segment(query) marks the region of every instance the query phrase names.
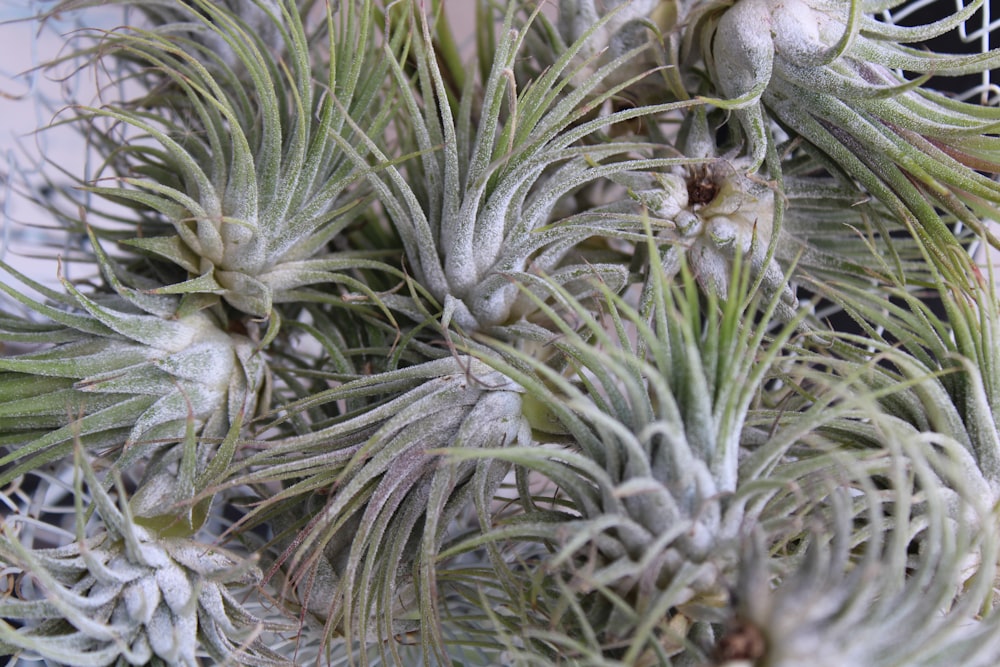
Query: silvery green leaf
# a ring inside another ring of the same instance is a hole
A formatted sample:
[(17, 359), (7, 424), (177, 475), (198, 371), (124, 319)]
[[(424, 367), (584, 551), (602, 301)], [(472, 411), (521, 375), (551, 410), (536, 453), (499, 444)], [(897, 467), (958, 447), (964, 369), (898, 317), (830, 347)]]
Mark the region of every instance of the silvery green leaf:
[[(374, 90), (383, 81), (388, 63), (373, 57), (375, 11), (370, 3), (326, 3), (325, 12), (309, 12), (312, 3), (284, 0), (244, 3), (198, 1), (186, 4), (136, 3), (153, 25), (137, 23), (84, 43), (78, 55), (101, 59), (112, 78), (128, 79), (134, 63), (143, 62), (165, 95), (147, 91), (142, 102), (104, 99), (100, 108), (82, 108), (73, 123), (85, 131), (109, 119), (124, 125), (128, 136), (143, 136), (155, 146), (149, 151), (122, 151), (99, 133), (88, 133), (92, 147), (107, 158), (105, 168), (120, 177), (114, 186), (84, 184), (88, 192), (115, 202), (126, 201), (136, 213), (130, 221), (140, 235), (121, 246), (142, 252), (157, 265), (171, 264), (188, 274), (181, 281), (163, 285), (163, 277), (173, 272), (153, 270), (152, 294), (217, 295), (249, 317), (266, 318), (289, 288), (266, 280), (269, 271), (295, 272), (284, 263), (326, 253), (327, 243), (356, 216), (355, 205), (364, 198), (353, 189), (354, 171), (342, 153), (331, 149), (330, 132), (353, 138), (355, 121), (376, 137), (387, 121), (375, 106)], [(327, 275), (295, 275), (295, 286), (327, 281)], [(91, 217), (102, 217), (103, 209), (93, 206)], [(273, 66), (277, 57), (286, 67)], [(337, 90), (335, 99), (325, 92)]]
[(160, 589), (162, 597), (167, 606), (175, 615), (180, 616), (190, 613), (190, 609), (194, 592), (188, 577), (182, 568), (172, 562), (168, 562), (156, 569), (155, 580)]
[[(278, 656), (264, 648), (254, 633), (261, 628), (280, 629), (276, 624), (263, 624), (242, 607), (246, 599), (224, 589), (231, 582), (260, 581), (256, 568), (214, 546), (176, 538), (160, 538), (134, 523), (123, 499), (119, 508), (99, 483), (92, 468), (77, 449), (76, 462), (83, 470), (76, 480), (76, 492), (82, 496), (84, 479), (93, 497), (79, 497), (76, 519), (85, 524), (84, 503), (93, 502), (97, 535), (86, 542), (75, 541), (54, 549), (33, 549), (14, 539), (0, 541), (0, 557), (18, 569), (30, 569), (42, 586), (24, 589), (24, 594), (36, 598), (0, 606), (5, 618), (22, 619), (19, 632), (6, 632), (11, 626), (0, 622), (0, 643), (72, 665), (109, 664), (152, 659), (163, 663), (196, 666), (205, 651), (220, 661), (231, 659), (239, 664), (262, 665), (284, 664)], [(76, 658), (65, 657), (71, 649), (80, 652)], [(3, 527), (14, 526), (20, 524), (20, 516)], [(173, 552), (183, 554), (181, 561), (173, 559)], [(123, 494), (120, 483), (114, 486)]]
[(133, 664), (149, 664), (153, 657), (154, 653), (147, 634), (143, 633), (138, 635), (129, 648), (129, 653), (125, 656), (128, 661)]
[(122, 596), (125, 609), (130, 617), (145, 625), (149, 624), (156, 608), (161, 604), (160, 586), (156, 580), (147, 576), (126, 585)]
[(582, 81), (588, 78), (598, 66), (616, 58), (629, 51), (644, 49), (604, 85), (610, 85), (644, 74), (648, 78), (634, 83), (623, 92), (625, 97), (642, 101), (663, 99), (662, 80), (649, 72), (664, 64), (664, 57), (658, 52), (664, 37), (675, 28), (678, 17), (678, 0), (640, 0), (601, 2), (590, 0), (563, 0), (558, 3), (559, 11), (556, 26), (563, 43), (560, 47), (582, 40), (585, 46), (574, 58), (574, 69), (578, 70), (574, 80)]
[[(946, 456), (931, 456), (915, 434), (868, 410), (881, 427), (889, 489), (876, 489), (861, 468), (839, 454), (839, 470), (817, 471), (819, 479), (832, 473), (844, 477), (859, 476), (852, 488), (857, 497), (849, 499), (843, 487), (829, 489), (830, 496), (813, 511), (826, 513), (806, 539), (805, 554), (787, 561), (767, 556), (760, 531), (743, 554), (734, 612), (750, 626), (743, 630), (766, 637), (754, 658), (778, 665), (799, 664), (808, 655), (828, 665), (945, 665), (961, 654), (963, 664), (985, 665), (996, 660), (1000, 646), (993, 638), (998, 619), (992, 603), (992, 589), (996, 576), (996, 540), (974, 527), (989, 509), (971, 494), (960, 492), (961, 514), (980, 517), (967, 525), (952, 523), (950, 503), (930, 480), (958, 474)], [(854, 521), (871, 523), (862, 544), (853, 544)], [(910, 504), (910, 484), (918, 484), (928, 490), (922, 504)], [(841, 485), (827, 478), (822, 484), (833, 488)], [(916, 478), (896, 474), (908, 468)]]
[[(196, 433), (219, 438), (246, 414), (253, 415), (265, 370), (252, 342), (245, 336), (224, 331), (213, 316), (201, 310), (174, 318), (144, 313), (136, 303), (136, 292), (113, 280), (119, 291), (111, 298), (92, 298), (65, 282), (69, 298), (83, 315), (95, 322), (105, 322), (108, 328), (100, 335), (86, 333), (90, 328), (70, 319), (86, 337), (39, 352), (0, 359), (0, 375), (18, 374), (1, 385), (6, 388), (0, 398), (0, 419), (5, 412), (18, 415), (20, 423), (10, 428), (12, 436), (23, 432), (21, 445), (2, 459), (29, 465), (64, 455), (75, 437), (85, 438), (90, 447), (110, 448), (140, 442), (145, 438), (159, 439), (158, 446), (191, 438)], [(12, 382), (26, 371), (73, 381), (71, 388)], [(131, 465), (149, 452), (149, 447), (136, 447), (126, 451), (122, 462)], [(52, 428), (40, 434), (30, 420), (37, 415)], [(98, 256), (106, 275), (114, 274), (104, 254)], [(131, 430), (124, 439), (120, 431), (128, 423)], [(47, 312), (38, 302), (28, 301), (37, 309)], [(61, 418), (55, 417), (56, 404), (60, 404)], [(17, 475), (17, 467), (8, 472)]]
[[(190, 638), (181, 635), (175, 627), (175, 618), (166, 606), (160, 605), (155, 610), (150, 620), (146, 625), (147, 629), (146, 635), (154, 653), (169, 664), (192, 666), (197, 664), (194, 658), (193, 651), (189, 648), (185, 648), (181, 642)], [(188, 656), (181, 656), (186, 652)]]
[(60, 614), (59, 609), (51, 603), (43, 600), (30, 600), (8, 599), (0, 603), (0, 616), (10, 619), (44, 619), (56, 617)]
[[(1000, 116), (987, 105), (954, 101), (923, 86), (927, 77), (908, 81), (900, 71), (952, 76), (987, 70), (1000, 61), (1000, 50), (963, 56), (913, 49), (894, 42), (902, 36), (897, 28), (860, 0), (835, 4), (821, 0), (740, 0), (730, 5), (695, 10), (690, 28), (700, 36), (714, 84), (730, 102), (716, 102), (735, 111), (750, 144), (751, 170), (759, 168), (766, 159), (772, 179), (781, 172), (769, 118), (780, 121), (784, 130), (809, 142), (819, 161), (847, 174), (902, 220), (913, 220), (934, 243), (928, 248), (938, 269), (956, 276), (961, 270), (941, 248), (958, 244), (939, 211), (943, 209), (995, 245), (1000, 243), (981, 222), (981, 200), (1000, 203), (1000, 190), (994, 180), (980, 172), (999, 172), (993, 133)], [(961, 25), (983, 2), (976, 0), (945, 20), (945, 25)]]
[[(589, 236), (569, 224), (544, 230), (561, 199), (590, 183), (628, 169), (630, 154), (653, 146), (611, 142), (595, 145), (575, 145), (623, 119), (696, 105), (694, 101), (639, 108), (594, 119), (587, 118), (587, 111), (610, 99), (626, 84), (600, 89), (602, 82), (636, 55), (631, 50), (600, 66), (594, 76), (572, 86), (573, 57), (585, 50), (585, 35), (575, 40), (537, 80), (520, 92), (512, 77), (528, 31), (514, 29), (515, 3), (505, 8), (503, 30), (484, 83), (483, 113), (473, 129), (471, 105), (459, 105), (457, 116), (451, 108), (426, 17), (414, 5), (408, 9), (406, 31), (420, 37), (415, 45), (419, 90), (411, 90), (404, 67), (393, 52), (386, 53), (409, 115), (399, 135), (413, 138), (413, 151), (421, 158), (397, 168), (375, 142), (365, 141), (362, 150), (341, 139), (338, 143), (359, 169), (367, 167), (366, 152), (386, 168), (366, 173), (400, 238), (417, 279), (447, 309), (448, 319), (467, 332), (512, 323), (522, 314), (511, 310), (516, 299), (505, 275), (529, 272), (550, 272)], [(645, 165), (677, 163), (679, 158), (642, 161)]]

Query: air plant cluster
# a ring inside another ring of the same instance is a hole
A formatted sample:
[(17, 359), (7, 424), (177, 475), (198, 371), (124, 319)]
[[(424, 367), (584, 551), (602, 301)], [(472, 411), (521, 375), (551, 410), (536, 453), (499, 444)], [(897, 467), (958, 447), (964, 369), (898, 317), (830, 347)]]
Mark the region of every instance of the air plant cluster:
[(996, 665), (1000, 659), (1000, 306), (991, 269), (972, 260), (975, 247), (1000, 245), (989, 229), (1000, 211), (1000, 108), (938, 91), (942, 79), (1000, 67), (1000, 52), (949, 55), (922, 46), (989, 10), (975, 0), (926, 25), (896, 22), (901, 2), (866, 0), (475, 0), (474, 53), (462, 50), (440, 0), (62, 0), (36, 18), (41, 22), (108, 3), (127, 9), (122, 27), (77, 32), (54, 68), (103, 76), (97, 103), (72, 102), (52, 124), (79, 130), (100, 166), (86, 178), (51, 167), (62, 196), (44, 200), (51, 223), (85, 242), (48, 283), (5, 264), (0, 322), (0, 651), (19, 665), (658, 665), (724, 667)]

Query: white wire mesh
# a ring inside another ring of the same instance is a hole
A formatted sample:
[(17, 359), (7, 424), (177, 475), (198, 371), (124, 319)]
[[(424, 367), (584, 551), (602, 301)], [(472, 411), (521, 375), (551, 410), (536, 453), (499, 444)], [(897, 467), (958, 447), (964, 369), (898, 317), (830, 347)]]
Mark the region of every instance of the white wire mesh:
[[(959, 53), (984, 53), (992, 49), (1000, 48), (1000, 18), (995, 18), (991, 4), (992, 0), (984, 0), (976, 12), (953, 31), (934, 40), (931, 44), (937, 51)], [(926, 85), (948, 91), (957, 99), (987, 106), (1000, 106), (1000, 83), (994, 70), (984, 69), (981, 73), (953, 79), (935, 78)], [(904, 25), (925, 24), (945, 18), (969, 5), (972, 0), (912, 0), (884, 13), (883, 17), (886, 22)], [(1000, 267), (1000, 252), (986, 244), (974, 243), (970, 248), (979, 264), (985, 266), (991, 264), (995, 267)], [(998, 233), (997, 224), (992, 224), (994, 234)]]
[[(991, 9), (991, 0), (985, 0), (975, 14), (960, 25), (953, 35), (947, 36), (951, 43), (957, 43), (965, 47), (960, 52), (984, 52), (1000, 47), (1000, 18), (994, 18)], [(951, 4), (946, 0), (913, 0), (883, 14), (887, 22), (905, 24), (912, 18), (920, 17), (925, 24), (929, 20), (942, 18), (962, 9), (970, 3), (962, 0), (955, 0)], [(956, 92), (960, 100), (977, 101), (981, 104), (993, 106), (1000, 104), (1000, 90), (993, 70), (984, 70), (978, 77), (979, 83)]]
[[(981, 53), (1000, 48), (1000, 17), (995, 18), (992, 9), (992, 0), (985, 0), (976, 13), (958, 26), (957, 30), (941, 39), (953, 50), (964, 53)], [(978, 103), (985, 106), (1000, 106), (1000, 87), (995, 70), (984, 69), (978, 76), (963, 77), (958, 79), (958, 85), (952, 85), (951, 90), (957, 99)], [(968, 1), (956, 0), (952, 3), (942, 0), (914, 0), (886, 13), (886, 21), (904, 23), (912, 17), (919, 17), (924, 22), (942, 18), (969, 5)], [(972, 252), (980, 265), (1000, 267), (1000, 251), (985, 244), (972, 245)], [(995, 235), (1000, 231), (994, 222), (991, 226)]]

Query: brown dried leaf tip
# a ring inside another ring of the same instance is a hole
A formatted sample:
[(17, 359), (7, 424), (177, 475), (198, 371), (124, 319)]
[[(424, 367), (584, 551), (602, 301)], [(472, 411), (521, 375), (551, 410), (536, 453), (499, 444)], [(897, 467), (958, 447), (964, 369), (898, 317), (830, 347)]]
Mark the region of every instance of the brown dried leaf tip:
[(755, 625), (743, 619), (735, 619), (729, 626), (726, 632), (719, 640), (713, 654), (714, 665), (724, 665), (732, 661), (749, 661), (752, 665), (766, 654), (767, 646), (766, 640), (761, 630)]

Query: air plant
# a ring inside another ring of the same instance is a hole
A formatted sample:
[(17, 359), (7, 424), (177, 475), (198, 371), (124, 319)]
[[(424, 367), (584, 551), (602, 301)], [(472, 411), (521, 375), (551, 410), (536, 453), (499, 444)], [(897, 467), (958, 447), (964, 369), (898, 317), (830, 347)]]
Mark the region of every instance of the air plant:
[(975, 0), (930, 25), (898, 25), (907, 3), (815, 0), (562, 0), (549, 9), (529, 0), (476, 0), (475, 56), (462, 53), (443, 0), (63, 0), (36, 19), (47, 22), (105, 4), (129, 10), (115, 30), (77, 32), (56, 65), (81, 64), (103, 76), (98, 102), (73, 100), (52, 127), (79, 130), (97, 161), (86, 177), (54, 164), (48, 184), (66, 190), (38, 203), (81, 247), (60, 259), (55, 282), (19, 269), (9, 253), (0, 258), (0, 503), (0, 646), (19, 665), (395, 664), (693, 666), (994, 664), (1000, 660), (996, 502), (1000, 496), (1000, 311), (992, 268), (977, 265), (969, 252), (996, 242), (999, 111), (933, 90), (937, 77), (990, 72), (1000, 54), (947, 55), (920, 43), (961, 28), (987, 6)]
[[(925, 26), (901, 27), (876, 15), (895, 3), (829, 2), (821, 0), (740, 0), (736, 2), (698, 3), (692, 9), (688, 43), (701, 51), (716, 94), (730, 101), (719, 103), (735, 111), (750, 149), (752, 170), (762, 165), (770, 152), (771, 170), (776, 170), (775, 122), (790, 135), (801, 139), (823, 167), (857, 180), (868, 193), (884, 202), (900, 220), (915, 227), (937, 247), (955, 244), (935, 207), (945, 210), (997, 244), (981, 219), (993, 219), (1000, 194), (996, 181), (982, 172), (998, 173), (996, 126), (1000, 119), (996, 109), (969, 102), (960, 102), (922, 85), (932, 76), (955, 76), (995, 68), (999, 56), (994, 52), (969, 55), (941, 54), (908, 46), (954, 30), (983, 6), (975, 0), (947, 18)], [(915, 73), (919, 78), (906, 79), (901, 72)]]
[[(264, 390), (266, 369), (255, 342), (245, 334), (230, 332), (206, 311), (179, 312), (179, 297), (151, 294), (123, 286), (96, 240), (93, 246), (106, 281), (114, 290), (109, 294), (87, 293), (65, 280), (65, 293), (57, 293), (6, 267), (9, 273), (48, 297), (49, 303), (41, 303), (4, 284), (2, 290), (50, 322), (43, 324), (23, 318), (3, 317), (3, 339), (47, 345), (43, 350), (0, 358), (5, 454), (0, 461), (6, 467), (0, 478), (6, 484), (23, 473), (66, 457), (76, 444), (113, 457), (118, 468), (123, 470), (138, 462), (179, 467), (173, 478), (145, 486), (140, 495), (146, 499), (139, 513), (151, 519), (165, 508), (194, 497), (197, 477), (205, 472), (214, 457), (219, 465), (232, 451), (233, 441), (256, 413), (258, 396)], [(189, 505), (184, 512), (189, 530), (201, 525)]]
[[(819, 665), (946, 665), (960, 656), (963, 664), (990, 665), (996, 652), (996, 613), (982, 611), (991, 608), (996, 556), (994, 536), (950, 520), (946, 499), (936, 493), (949, 474), (959, 474), (954, 483), (965, 484), (966, 470), (943, 457), (927, 457), (919, 440), (894, 431), (891, 421), (876, 417), (891, 452), (875, 465), (860, 461), (842, 463), (836, 467), (861, 474), (855, 482), (824, 480), (832, 487), (828, 499), (801, 518), (805, 534), (796, 553), (775, 553), (758, 534), (750, 537), (733, 594), (733, 614), (711, 653), (715, 665), (761, 664), (796, 665), (806, 661)], [(965, 497), (962, 506), (982, 520), (989, 520), (989, 510), (975, 497)], [(850, 524), (859, 520), (869, 527), (863, 546), (854, 545), (859, 531)], [(968, 576), (970, 553), (980, 556), (985, 567)], [(879, 490), (871, 482), (875, 476), (901, 485)], [(813, 501), (819, 500), (818, 488), (809, 488)], [(919, 497), (920, 508), (910, 501)]]
[[(328, 274), (365, 263), (365, 259), (336, 256), (326, 245), (354, 221), (354, 211), (366, 195), (353, 187), (358, 176), (347, 159), (329, 139), (331, 133), (350, 132), (351, 123), (365, 123), (368, 133), (377, 134), (386, 120), (369, 111), (386, 65), (366, 67), (373, 12), (348, 3), (335, 22), (331, 14), (308, 34), (301, 8), (286, 3), (250, 5), (249, 19), (208, 1), (185, 5), (152, 3), (143, 7), (155, 22), (149, 29), (131, 28), (99, 35), (80, 55), (111, 56), (124, 65), (112, 86), (141, 80), (145, 93), (129, 103), (92, 108), (81, 107), (76, 122), (98, 136), (94, 143), (104, 157), (104, 165), (84, 189), (111, 201), (130, 205), (143, 212), (130, 237), (118, 230), (106, 232), (132, 250), (170, 262), (157, 279), (177, 281), (157, 287), (157, 293), (183, 295), (198, 309), (219, 298), (251, 318), (268, 318), (273, 302), (298, 287), (332, 280)], [(322, 59), (310, 58), (311, 45), (325, 40), (330, 54)], [(124, 126), (124, 136), (104, 130), (101, 121)], [(98, 216), (90, 215), (87, 223), (100, 230)]]
[[(407, 113), (396, 118), (402, 144), (419, 156), (402, 171), (390, 163), (375, 143), (359, 147), (341, 144), (360, 167), (368, 152), (382, 167), (369, 169), (369, 178), (401, 238), (410, 270), (435, 300), (446, 319), (469, 331), (507, 324), (521, 316), (524, 304), (509, 277), (547, 272), (567, 283), (599, 266), (608, 280), (622, 286), (626, 280), (621, 267), (596, 253), (592, 260), (574, 253), (596, 234), (589, 226), (573, 224), (572, 217), (560, 224), (551, 219), (561, 199), (591, 182), (631, 166), (661, 166), (679, 161), (673, 158), (630, 159), (630, 154), (655, 148), (635, 142), (609, 142), (597, 145), (574, 145), (582, 139), (619, 121), (687, 106), (670, 104), (622, 112), (585, 122), (588, 110), (611, 98), (620, 86), (600, 91), (596, 86), (635, 55), (630, 51), (603, 66), (579, 88), (569, 85), (573, 59), (581, 54), (587, 40), (578, 38), (540, 78), (520, 90), (513, 72), (527, 32), (514, 28), (515, 2), (504, 12), (500, 39), (478, 101), (468, 94), (455, 112), (450, 105), (444, 80), (433, 54), (428, 22), (414, 5), (398, 47), (401, 61), (411, 51), (417, 55), (418, 70), (411, 85), (403, 68), (396, 68), (393, 79)], [(394, 63), (389, 42), (385, 59)]]
[(417, 629), (432, 637), (437, 631), (435, 562), (457, 519), (473, 502), (486, 517), (492, 500), (508, 469), (501, 461), (449, 464), (447, 453), (459, 449), (485, 453), (530, 441), (528, 422), (521, 409), (521, 389), (516, 383), (472, 358), (446, 357), (410, 367), (354, 380), (285, 407), (293, 413), (313, 404), (362, 396), (385, 396), (381, 401), (369, 400), (365, 410), (329, 425), (315, 425), (309, 432), (272, 440), (240, 464), (251, 472), (238, 474), (229, 484), (263, 485), (280, 481), (284, 489), (268, 494), (245, 519), (252, 523), (274, 516), (285, 517), (288, 526), (275, 536), (284, 549), (273, 566), (285, 572), (286, 592), (297, 604), (320, 619), (341, 641), (380, 640)]
[(629, 51), (641, 50), (628, 64), (606, 79), (604, 86), (629, 81), (629, 85), (619, 96), (627, 103), (666, 101), (674, 92), (664, 85), (664, 76), (645, 76), (666, 65), (659, 44), (675, 29), (678, 18), (678, 2), (658, 0), (643, 0), (627, 2), (595, 2), (591, 0), (559, 2), (555, 33), (559, 36), (563, 46), (575, 43), (583, 36), (590, 34), (576, 60), (581, 67), (576, 76), (581, 81), (592, 75), (598, 65), (611, 61)]
[[(254, 564), (213, 546), (189, 539), (163, 537), (138, 525), (130, 510), (120, 477), (109, 494), (78, 447), (74, 453), (75, 541), (49, 549), (24, 544), (17, 535), (30, 518), (13, 515), (3, 520), (4, 534), (0, 539), (0, 561), (8, 575), (20, 579), (16, 591), (9, 591), (1, 606), (5, 618), (23, 621), (19, 629), (4, 622), (0, 627), (0, 650), (35, 655), (56, 664), (91, 665), (198, 665), (205, 655), (221, 661), (239, 654), (244, 664), (284, 666), (291, 663), (264, 647), (259, 637), (268, 625), (248, 612), (240, 601), (241, 589), (260, 581), (261, 573)], [(92, 502), (97, 525), (90, 528), (84, 503)]]
[[(749, 481), (740, 478), (740, 442), (746, 420), (784, 342), (796, 329), (791, 322), (772, 338), (746, 315), (761, 306), (768, 320), (778, 306), (777, 299), (762, 303), (745, 299), (751, 287), (750, 273), (738, 254), (733, 286), (723, 306), (713, 291), (703, 313), (693, 272), (682, 262), (677, 285), (671, 285), (659, 262), (651, 264), (647, 298), (640, 311), (604, 287), (600, 310), (592, 312), (555, 285), (551, 286), (578, 327), (563, 323), (562, 335), (551, 344), (560, 351), (558, 366), (510, 349), (513, 377), (518, 366), (536, 373), (521, 378), (530, 401), (549, 406), (557, 395), (566, 403), (552, 416), (548, 431), (562, 437), (538, 435), (543, 446), (497, 453), (548, 481), (566, 506), (547, 507), (533, 495), (521, 496), (524, 510), (507, 518), (511, 527), (499, 530), (504, 540), (544, 540), (554, 552), (544, 563), (544, 573), (561, 579), (580, 599), (566, 616), (525, 622), (525, 627), (538, 622), (538, 637), (525, 630), (526, 648), (572, 657), (589, 640), (588, 651), (620, 652), (626, 664), (655, 655), (662, 659), (682, 651), (690, 627), (713, 616), (711, 608), (726, 604), (728, 581), (744, 525), (744, 504), (731, 502), (738, 488)], [(574, 641), (562, 645), (547, 626), (563, 623)], [(484, 454), (465, 449), (449, 453), (454, 459), (477, 458)]]

